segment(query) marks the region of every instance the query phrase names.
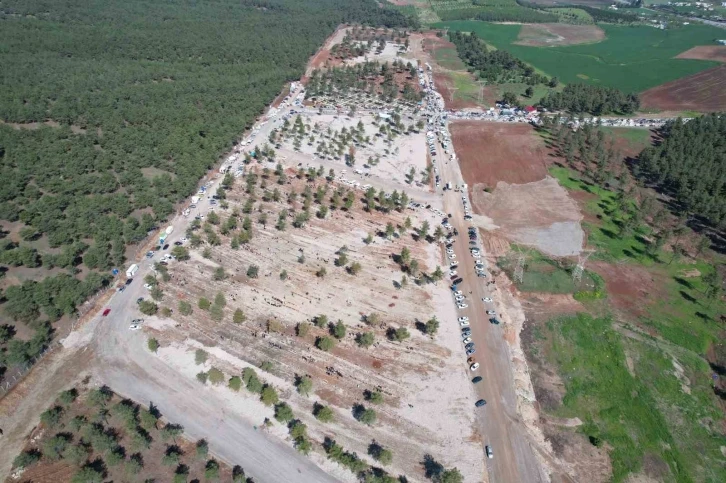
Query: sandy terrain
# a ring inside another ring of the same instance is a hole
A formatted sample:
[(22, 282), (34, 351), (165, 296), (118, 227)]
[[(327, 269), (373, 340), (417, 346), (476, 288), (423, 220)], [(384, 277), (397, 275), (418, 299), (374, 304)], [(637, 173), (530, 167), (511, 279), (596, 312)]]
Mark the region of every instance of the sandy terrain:
[[(169, 306), (176, 306), (178, 298), (194, 302), (203, 295), (211, 299), (220, 290), (228, 300), (225, 322), (212, 322), (198, 309), (191, 317), (174, 316), (184, 327), (181, 333), (171, 324), (153, 324), (160, 330), (159, 339), (172, 341), (170, 348), (160, 351), (166, 362), (192, 380), (197, 369), (190, 351), (199, 345), (193, 340), (218, 344), (209, 350), (215, 365), (229, 374), (238, 373), (244, 366), (274, 360), (272, 372), (258, 370), (265, 379), (274, 384), (317, 439), (332, 433), (342, 446), (365, 456), (367, 445), (374, 439), (394, 451), (394, 463), (386, 470), (407, 475), (413, 481), (420, 480), (423, 455), (429, 453), (446, 466), (457, 466), (469, 482), (482, 480), (481, 442), (471, 429), (473, 422), (471, 388), (461, 358), (461, 344), (451, 298), (444, 284), (419, 288), (414, 285), (396, 291), (393, 283), (401, 279), (401, 271), (388, 257), (406, 245), (425, 270), (431, 271), (439, 259), (437, 246), (414, 242), (408, 235), (390, 242), (378, 237), (372, 245), (362, 243), (366, 233), (384, 229), (387, 218), (400, 225), (406, 216), (396, 213), (384, 217), (356, 210), (354, 216), (338, 211), (325, 220), (311, 220), (304, 230), (289, 228), (284, 232), (255, 224), (253, 242), (239, 250), (231, 250), (227, 241), (215, 248), (209, 261), (194, 251), (192, 261), (172, 265), (173, 282), (167, 289)], [(328, 354), (312, 347), (316, 336), (327, 335), (325, 330), (313, 327), (306, 338), (294, 337), (294, 326), (324, 312), (333, 321), (340, 319), (349, 329), (348, 335)], [(362, 391), (381, 387), (387, 402), (376, 408), (380, 422), (369, 428), (353, 420), (351, 406), (363, 402)], [(253, 425), (272, 415), (272, 409), (242, 399), (230, 406)], [(333, 265), (336, 250), (347, 245), (349, 260), (362, 263), (363, 271), (354, 277)], [(336, 422), (324, 426), (310, 415), (314, 399), (336, 408)], [(292, 385), (296, 373), (312, 375), (317, 396), (308, 398), (296, 394)], [(436, 313), (441, 323), (440, 334), (434, 341), (416, 331), (415, 322), (427, 320)], [(353, 340), (357, 331), (374, 330), (378, 342), (368, 350), (358, 348)], [(403, 344), (386, 341), (386, 327), (408, 327), (412, 337)], [(362, 314), (381, 313), (384, 328), (367, 328), (361, 320)], [(211, 283), (211, 274), (220, 261), (233, 276), (223, 282)], [(232, 311), (238, 307), (243, 309), (249, 320), (240, 326), (229, 323)], [(242, 273), (253, 263), (260, 267), (260, 279), (247, 279)], [(323, 265), (329, 271), (324, 280), (315, 276), (314, 272)], [(266, 321), (280, 321), (280, 329), (266, 331)], [(277, 212), (283, 206), (265, 202), (265, 211)], [(286, 428), (275, 428), (272, 434), (286, 440)], [(299, 194), (305, 182), (297, 180), (292, 185)], [(282, 283), (277, 276), (285, 268), (289, 278)], [(228, 196), (233, 200), (242, 197), (241, 188)], [(410, 211), (404, 215), (419, 219), (426, 216)], [(301, 252), (307, 257), (304, 265), (296, 261)]]
[(689, 110), (701, 112), (717, 112), (726, 110), (726, 65), (721, 65), (693, 75), (662, 84), (641, 93), (641, 107), (647, 109), (655, 109), (667, 111), (680, 111)]
[(544, 179), (547, 174), (548, 165), (552, 163), (552, 158), (548, 158), (548, 150), (541, 137), (537, 136), (532, 126), (524, 124), (511, 124), (475, 121), (455, 121), (450, 124), (450, 129), (463, 175), (469, 185), (480, 184), (493, 188), (500, 182), (511, 183), (528, 183)]
[[(367, 134), (371, 139), (373, 145), (355, 149), (356, 165), (348, 168), (343, 160), (327, 160), (336, 171), (347, 170), (346, 178), (351, 179), (355, 169), (370, 173), (372, 177), (394, 182), (402, 185), (399, 189), (404, 186), (423, 191), (429, 191), (427, 186), (408, 185), (405, 181), (405, 177), (413, 166), (416, 171), (415, 182), (421, 182), (421, 171), (426, 170), (426, 157), (427, 151), (424, 131), (417, 133), (398, 136), (391, 147), (386, 146), (384, 138), (374, 136), (378, 131), (377, 126), (371, 125), (375, 118), (367, 115), (350, 118), (344, 116), (322, 115), (304, 115), (305, 123), (319, 124), (322, 132), (326, 132), (329, 127), (333, 132), (356, 127), (359, 121), (363, 122)], [(314, 155), (320, 136), (316, 136), (316, 142), (311, 146), (306, 143), (301, 144), (300, 154), (307, 158), (307, 162), (315, 165), (320, 163), (320, 159), (315, 159)], [(292, 157), (292, 139), (287, 139), (283, 144), (283, 149), (279, 151), (281, 156)], [(370, 157), (380, 156), (380, 163), (368, 169), (362, 167)], [(404, 125), (415, 124), (416, 120), (404, 117), (403, 121)], [(386, 148), (391, 154), (385, 153)], [(363, 185), (368, 182), (362, 181)]]
[(382, 63), (387, 62), (392, 62), (397, 60), (411, 63), (417, 65), (418, 61), (408, 52), (400, 53), (400, 50), (403, 45), (391, 42), (387, 42), (382, 52), (379, 55), (374, 48), (369, 54), (347, 59), (343, 62), (347, 65), (353, 65), (373, 61)]
[(707, 60), (723, 62), (726, 62), (726, 46), (722, 45), (715, 46), (714, 44), (710, 46), (697, 46), (679, 54), (676, 58), (688, 59)]
[(574, 25), (558, 23), (554, 24), (524, 24), (519, 32), (518, 39), (514, 44), (530, 46), (556, 46), (573, 45), (599, 42), (605, 39), (605, 32), (599, 27), (595, 25)]

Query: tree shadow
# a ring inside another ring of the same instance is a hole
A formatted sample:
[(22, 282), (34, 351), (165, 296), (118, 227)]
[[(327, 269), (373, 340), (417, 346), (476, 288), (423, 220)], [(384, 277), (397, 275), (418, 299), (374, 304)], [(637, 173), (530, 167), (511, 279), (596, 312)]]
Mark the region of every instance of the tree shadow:
[(694, 289), (694, 288), (691, 282), (683, 278), (679, 277), (674, 277), (674, 280), (679, 284), (688, 289)]
[(436, 479), (443, 473), (444, 469), (443, 465), (439, 463), (429, 454), (425, 454), (422, 462), (421, 463), (424, 468), (425, 472), (425, 476), (430, 479)]
[(695, 314), (697, 317), (707, 322), (711, 321), (712, 319), (709, 315), (699, 311), (698, 310)]
[(686, 292), (682, 290), (679, 291), (679, 292), (682, 297), (686, 300), (692, 303), (697, 303), (697, 300), (689, 294)]
[(617, 234), (611, 230), (606, 228), (600, 228), (601, 233), (607, 236), (612, 239), (616, 239), (617, 238)]
[(426, 334), (426, 328), (425, 323), (417, 319), (415, 321), (415, 328), (423, 334)]

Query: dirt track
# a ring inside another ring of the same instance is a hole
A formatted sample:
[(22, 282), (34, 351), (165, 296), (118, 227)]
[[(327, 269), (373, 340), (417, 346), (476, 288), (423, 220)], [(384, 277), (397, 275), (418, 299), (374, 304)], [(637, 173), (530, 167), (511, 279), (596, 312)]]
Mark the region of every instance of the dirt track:
[(717, 112), (726, 110), (726, 65), (721, 65), (690, 76), (672, 81), (650, 89), (641, 94), (641, 104), (643, 108), (670, 111), (676, 111), (691, 110), (701, 112)]

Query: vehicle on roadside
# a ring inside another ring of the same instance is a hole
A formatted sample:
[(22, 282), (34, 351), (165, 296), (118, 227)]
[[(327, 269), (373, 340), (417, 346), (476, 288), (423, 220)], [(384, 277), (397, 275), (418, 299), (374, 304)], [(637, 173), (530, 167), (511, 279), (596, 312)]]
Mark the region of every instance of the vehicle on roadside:
[(468, 304), (462, 303), (458, 303), (457, 306), (459, 309), (463, 309), (468, 308)]
[(487, 310), (486, 313), (488, 315), (496, 315), (496, 311), (492, 310)]
[(460, 326), (463, 327), (468, 327), (470, 326), (470, 322), (468, 321), (462, 321), (461, 323), (460, 321)]
[(475, 404), (476, 407), (481, 407), (485, 405), (486, 405), (486, 400), (482, 399), (479, 399)]
[(472, 342), (472, 339), (470, 337), (466, 337), (462, 342), (465, 344), (467, 344)]
[(130, 325), (129, 329), (132, 330), (136, 330), (140, 329), (140, 326), (136, 324), (131, 324), (133, 325)]
[(471, 332), (469, 327), (464, 327), (462, 330), (462, 338), (470, 337), (471, 336)]
[(466, 354), (468, 355), (472, 355), (476, 353), (476, 349), (475, 348), (471, 348), (471, 349), (466, 350)]
[(169, 248), (169, 244), (165, 244), (162, 249), (165, 250), (167, 250)]
[(458, 274), (459, 273), (455, 270), (451, 270), (449, 273), (450, 276), (452, 277), (456, 277)]
[(149, 251), (146, 253), (146, 257), (148, 258), (152, 258), (154, 254), (154, 252), (153, 251)]
[(473, 378), (471, 382), (475, 384), (480, 382), (484, 379), (480, 376), (477, 376)]
[(122, 285), (117, 288), (117, 292), (122, 292), (126, 289), (126, 285)]
[(466, 349), (471, 349), (475, 348), (475, 344), (472, 342), (468, 343), (465, 346)]
[(469, 317), (467, 316), (462, 316), (458, 318), (458, 321), (461, 322), (465, 321), (469, 321)]
[(492, 302), (492, 298), (490, 297), (483, 297), (482, 300), (484, 302), (490, 303)]
[(479, 367), (480, 366), (478, 362), (474, 362), (470, 367), (470, 370), (473, 371), (477, 370)]
[(133, 281), (134, 279), (132, 278), (130, 278), (126, 280), (125, 283), (126, 286), (130, 285)]
[(499, 325), (500, 323), (500, 321), (495, 317), (493, 317), (489, 319), (490, 323), (494, 324), (495, 325)]
[(460, 290), (456, 290), (455, 292), (454, 290), (454, 295), (463, 295), (463, 292)]
[(462, 281), (463, 283), (463, 279), (460, 277), (458, 278), (457, 279), (453, 281), (453, 284), (457, 285), (461, 283)]
[(132, 322), (132, 324), (139, 324), (144, 322), (144, 319), (133, 319)]
[(461, 295), (458, 295), (454, 297), (457, 302), (463, 302), (465, 300), (465, 296)]
[(485, 450), (486, 448), (486, 452), (487, 458), (492, 459), (493, 457), (493, 450), (491, 446), (490, 445), (486, 445)]
[(111, 308), (107, 308), (103, 311), (102, 316), (106, 317), (104, 316), (106, 316), (111, 312)]
[(147, 290), (151, 290), (153, 288), (152, 285), (151, 285), (147, 283), (148, 284), (144, 284), (143, 288), (145, 288)]
[(139, 304), (143, 301), (144, 301), (144, 298), (143, 297), (139, 297), (138, 299), (137, 297), (136, 303)]
[(483, 271), (479, 271), (478, 273), (477, 271), (477, 276), (481, 278), (486, 277), (486, 275)]
[(180, 241), (178, 241), (174, 242), (175, 247), (176, 246), (180, 246), (184, 244)]

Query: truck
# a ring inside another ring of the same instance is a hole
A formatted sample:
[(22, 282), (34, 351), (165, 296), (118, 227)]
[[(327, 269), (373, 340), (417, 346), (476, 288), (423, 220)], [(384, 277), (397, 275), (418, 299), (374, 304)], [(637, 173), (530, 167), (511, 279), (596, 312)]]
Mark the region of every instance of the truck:
[(170, 226), (165, 229), (166, 236), (167, 235), (171, 234), (174, 230), (174, 227), (172, 226)]
[(133, 264), (127, 269), (126, 274), (126, 275), (128, 278), (132, 278), (138, 270), (138, 268), (139, 268), (137, 264)]
[(200, 200), (201, 199), (200, 196), (192, 196), (191, 200), (192, 204), (197, 204)]

